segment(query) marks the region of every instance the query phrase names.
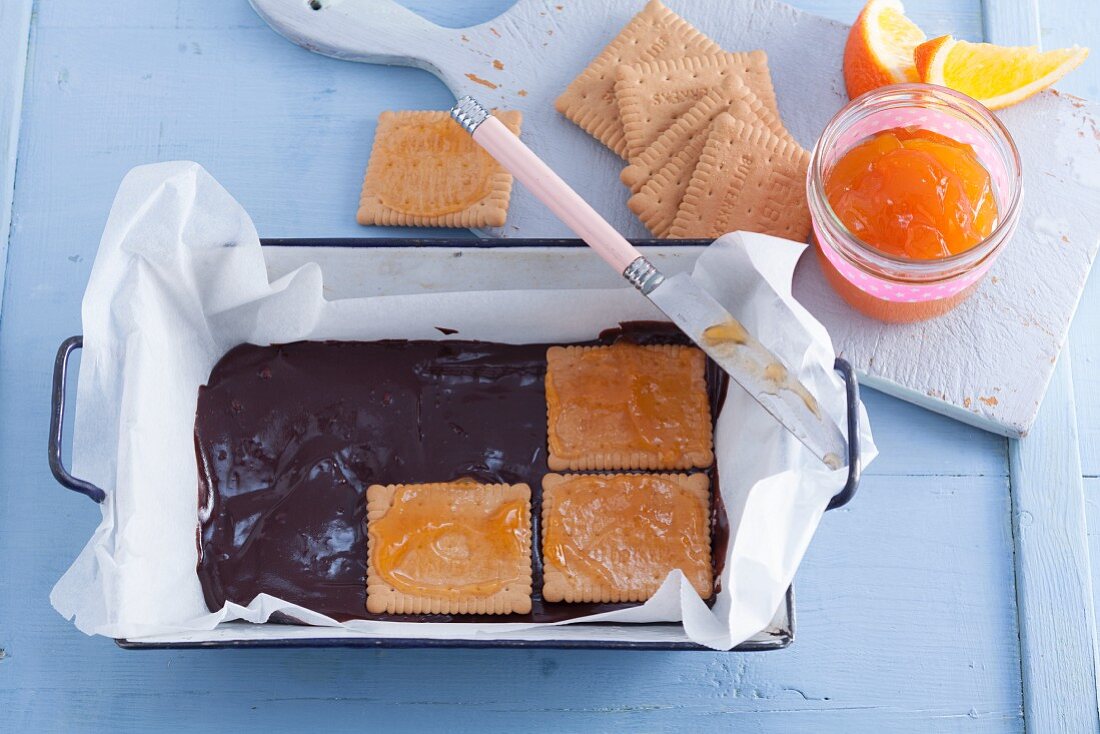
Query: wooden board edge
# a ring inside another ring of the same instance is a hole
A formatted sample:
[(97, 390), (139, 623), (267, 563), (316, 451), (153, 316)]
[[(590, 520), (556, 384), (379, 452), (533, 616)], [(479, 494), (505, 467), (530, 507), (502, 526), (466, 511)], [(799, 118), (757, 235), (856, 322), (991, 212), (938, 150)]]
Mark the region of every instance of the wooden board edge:
[(857, 370), (857, 377), (860, 384), (951, 419), (1000, 436), (1016, 439), (1026, 436), (1033, 422), (1033, 417), (1027, 417), (1023, 423), (1009, 423), (993, 419), (937, 397), (915, 391), (910, 387), (881, 377)]

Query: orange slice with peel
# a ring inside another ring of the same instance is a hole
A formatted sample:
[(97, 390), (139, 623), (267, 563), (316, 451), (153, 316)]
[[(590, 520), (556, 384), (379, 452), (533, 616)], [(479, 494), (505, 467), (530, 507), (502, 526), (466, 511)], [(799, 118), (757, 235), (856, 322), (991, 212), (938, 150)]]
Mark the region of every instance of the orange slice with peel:
[(1089, 53), (1088, 48), (1074, 47), (1043, 52), (1036, 47), (1011, 47), (957, 40), (950, 36), (942, 36), (921, 44), (914, 50), (914, 59), (921, 81), (948, 87), (968, 95), (991, 109), (1000, 109), (1019, 102), (1052, 85), (1083, 62)]
[(918, 74), (913, 62), (914, 49), (927, 39), (921, 29), (906, 17), (901, 0), (869, 0), (851, 28), (845, 47), (843, 67), (848, 96), (852, 99), (874, 88), (891, 84), (918, 81)]

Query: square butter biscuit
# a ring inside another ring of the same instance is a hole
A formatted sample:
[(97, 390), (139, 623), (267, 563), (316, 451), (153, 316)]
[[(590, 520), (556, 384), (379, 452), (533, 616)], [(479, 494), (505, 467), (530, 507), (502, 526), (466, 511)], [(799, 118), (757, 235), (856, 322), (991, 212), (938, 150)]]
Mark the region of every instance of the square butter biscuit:
[(447, 483), (372, 485), (367, 489), (368, 555), (366, 608), (371, 613), (410, 614), (505, 614), (530, 612), (532, 587), (530, 490), (527, 484), (491, 485), (460, 481)]
[(713, 595), (713, 572), (711, 563), (709, 482), (705, 474), (629, 474), (571, 475), (549, 474), (544, 477), (542, 507), (543, 597), (548, 602), (641, 602), (653, 596), (671, 570), (680, 569), (703, 599)]
[(673, 345), (639, 345), (620, 343), (609, 346), (550, 347), (547, 353), (546, 396), (548, 412), (548, 466), (553, 471), (572, 470), (677, 469), (708, 467), (713, 462), (712, 427), (705, 374), (705, 355), (697, 347)]
[(682, 201), (668, 233), (671, 238), (715, 238), (729, 232), (740, 230), (762, 233), (801, 242), (807, 241), (812, 226), (805, 191), (805, 180), (811, 155), (790, 138), (781, 138), (762, 125), (729, 117), (719, 117), (710, 131)]
[(643, 223), (654, 236), (660, 238), (667, 237), (681, 205), (711, 130), (722, 123), (731, 114), (723, 112), (700, 134), (694, 136), (628, 199), (628, 207)]
[(741, 82), (778, 118), (765, 51), (757, 50), (748, 52), (724, 53), (622, 65), (617, 68), (615, 90), (628, 156), (632, 161), (707, 94), (728, 84), (733, 80)]
[(720, 53), (721, 48), (658, 0), (650, 0), (642, 11), (638, 13), (581, 73), (556, 100), (556, 109), (619, 155), (625, 157), (627, 152), (614, 91), (616, 70), (619, 65), (659, 59), (675, 59), (684, 56)]
[(762, 123), (778, 135), (784, 137), (788, 135), (779, 118), (737, 77), (729, 77), (719, 87), (710, 90), (663, 132), (622, 170), (619, 178), (635, 193), (673, 158), (678, 153), (698, 138), (705, 139), (709, 126), (719, 114), (728, 113), (736, 118)]
[[(364, 225), (457, 227), (499, 227), (505, 224), (512, 186), (512, 176), (483, 149), (444, 111), (385, 111), (379, 117), (375, 138), (362, 189), (357, 221)], [(513, 110), (494, 110), (494, 114), (516, 135), (520, 134), (521, 112)]]

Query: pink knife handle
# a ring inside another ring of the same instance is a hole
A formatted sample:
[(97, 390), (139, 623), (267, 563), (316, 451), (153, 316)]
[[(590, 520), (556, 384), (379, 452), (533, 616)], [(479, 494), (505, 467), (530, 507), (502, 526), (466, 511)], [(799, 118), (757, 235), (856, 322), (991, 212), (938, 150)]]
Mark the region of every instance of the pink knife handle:
[(478, 125), (473, 134), (473, 139), (527, 188), (575, 233), (621, 274), (642, 254), (624, 238), (529, 148), (498, 119), (491, 115)]

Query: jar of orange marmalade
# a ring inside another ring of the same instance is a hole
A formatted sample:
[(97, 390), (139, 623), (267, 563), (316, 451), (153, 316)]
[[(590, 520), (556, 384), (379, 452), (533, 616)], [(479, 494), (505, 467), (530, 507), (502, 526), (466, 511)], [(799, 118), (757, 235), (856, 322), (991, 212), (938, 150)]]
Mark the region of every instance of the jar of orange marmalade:
[(850, 102), (830, 121), (814, 149), (807, 179), (807, 195), (813, 221), (815, 249), (828, 282), (849, 304), (870, 317), (889, 322), (908, 322), (931, 318), (949, 311), (972, 293), (1012, 235), (1018, 221), (1022, 191), (1019, 153), (1003, 124), (976, 100), (939, 86), (912, 83), (878, 88)]

